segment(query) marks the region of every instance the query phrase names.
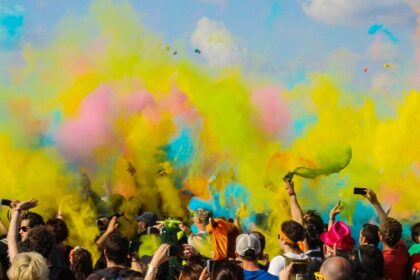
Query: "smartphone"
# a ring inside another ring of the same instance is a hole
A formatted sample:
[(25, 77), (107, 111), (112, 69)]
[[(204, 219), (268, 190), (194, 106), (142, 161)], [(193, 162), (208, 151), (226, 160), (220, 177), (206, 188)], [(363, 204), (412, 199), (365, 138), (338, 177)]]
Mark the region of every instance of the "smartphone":
[(147, 234), (159, 234), (161, 233), (159, 229), (155, 227), (148, 227), (147, 230)]
[(353, 193), (359, 195), (365, 195), (367, 193), (367, 189), (365, 188), (354, 188), (354, 189)]
[(207, 269), (209, 274), (212, 275), (212, 271), (214, 267), (214, 263), (215, 261), (211, 259), (208, 259), (206, 262)]
[(129, 253), (132, 254), (137, 253), (139, 249), (140, 244), (141, 243), (137, 242), (130, 241), (129, 244)]
[(0, 199), (0, 205), (9, 206), (10, 208), (11, 204), (12, 201), (7, 199)]
[(182, 254), (182, 248), (181, 246), (173, 245), (169, 248), (167, 255), (169, 257), (181, 256)]

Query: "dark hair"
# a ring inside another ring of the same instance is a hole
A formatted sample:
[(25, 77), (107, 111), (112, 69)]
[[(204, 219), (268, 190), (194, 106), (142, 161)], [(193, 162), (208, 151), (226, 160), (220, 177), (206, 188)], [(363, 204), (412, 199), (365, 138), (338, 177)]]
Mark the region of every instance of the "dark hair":
[(60, 243), (67, 239), (69, 232), (68, 228), (66, 224), (63, 220), (55, 218), (47, 221), (46, 225), (51, 231), (54, 235), (57, 243)]
[(117, 232), (110, 234), (107, 238), (105, 242), (105, 256), (110, 260), (114, 262), (119, 265), (125, 265), (128, 257), (129, 251), (129, 242), (121, 233)]
[(365, 224), (364, 224), (362, 228), (361, 233), (366, 239), (366, 242), (369, 244), (376, 246), (378, 246), (379, 242), (380, 241), (378, 232), (379, 228), (378, 226), (367, 223)]
[(36, 213), (32, 212), (27, 212), (23, 214), (21, 218), (21, 222), (23, 220), (29, 220), (28, 226), (31, 228), (32, 228), (39, 225), (43, 225), (45, 224), (43, 219), (42, 216)]
[(309, 249), (314, 249), (322, 247), (323, 243), (320, 238), (320, 235), (315, 225), (314, 225), (310, 223), (304, 225), (304, 231), (305, 229), (304, 235), (305, 233), (305, 239), (308, 245)]
[(362, 245), (356, 250), (352, 253), (351, 258), (352, 263), (353, 267), (354, 278), (360, 280), (367, 280), (382, 279), (384, 276), (384, 260), (383, 255), (380, 249), (375, 246), (371, 245)]
[(303, 241), (304, 239), (304, 229), (302, 225), (292, 220), (290, 220), (282, 223), (281, 228), (282, 232), (292, 241), (296, 243), (299, 241)]
[(412, 240), (416, 243), (417, 243), (416, 238), (416, 236), (420, 235), (420, 224), (419, 222), (415, 224), (414, 224), (411, 229), (411, 234)]
[(239, 266), (239, 264), (234, 261), (214, 261), (214, 262), (213, 266), (210, 272), (210, 279), (215, 280), (229, 280), (233, 279), (238, 280), (242, 280), (244, 279), (243, 270), (241, 266)]
[(249, 234), (253, 235), (258, 238), (258, 239), (260, 243), (260, 247), (261, 249), (258, 257), (260, 258), (258, 259), (262, 259), (266, 243), (266, 241), (265, 237), (261, 232), (257, 231), (253, 231)]
[(205, 266), (201, 263), (195, 262), (193, 262), (182, 266), (182, 268), (178, 279), (181, 280), (194, 280), (199, 279), (200, 276)]
[(74, 274), (76, 280), (83, 280), (87, 278), (92, 272), (93, 270), (92, 259), (91, 255), (89, 251), (83, 248), (78, 248), (73, 251), (72, 256), (72, 263), (70, 267), (70, 268)]
[(382, 241), (386, 244), (391, 247), (395, 246), (401, 238), (402, 232), (402, 225), (396, 219), (388, 217), (381, 225), (380, 228), (380, 232), (382, 236)]
[(35, 226), (31, 231), (29, 231), (27, 239), (24, 242), (24, 247), (28, 249), (28, 251), (34, 251), (40, 254), (45, 258), (48, 259), (51, 254), (55, 241), (54, 235), (51, 232), (45, 225)]
[(303, 217), (303, 225), (305, 232), (305, 239), (308, 245), (309, 249), (315, 249), (321, 247), (322, 247), (323, 243), (320, 238), (320, 235), (325, 231), (324, 227), (324, 223), (322, 218), (320, 214), (315, 210), (307, 210)]
[(325, 231), (324, 222), (320, 214), (315, 210), (307, 210), (303, 217), (303, 226), (305, 227), (309, 225), (312, 225), (316, 230), (318, 234), (319, 235), (320, 235)]

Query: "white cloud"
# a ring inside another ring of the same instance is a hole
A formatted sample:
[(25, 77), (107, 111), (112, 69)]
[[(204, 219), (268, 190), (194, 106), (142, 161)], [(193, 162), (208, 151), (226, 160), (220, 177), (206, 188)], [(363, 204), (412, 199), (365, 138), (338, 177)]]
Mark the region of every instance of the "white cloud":
[(196, 28), (191, 37), (191, 43), (193, 47), (198, 49), (201, 51), (201, 55), (205, 58), (209, 65), (214, 66), (220, 66), (220, 67), (232, 65), (240, 63), (242, 50), (237, 46), (235, 44), (231, 34), (226, 28), (223, 22), (215, 21), (211, 20), (206, 17), (203, 17), (196, 22)]
[(416, 14), (412, 9), (405, 1), (397, 0), (301, 0), (301, 5), (304, 12), (315, 19), (326, 23), (335, 24), (348, 24), (352, 25), (363, 24), (381, 23), (392, 24), (403, 24), (415, 19)]

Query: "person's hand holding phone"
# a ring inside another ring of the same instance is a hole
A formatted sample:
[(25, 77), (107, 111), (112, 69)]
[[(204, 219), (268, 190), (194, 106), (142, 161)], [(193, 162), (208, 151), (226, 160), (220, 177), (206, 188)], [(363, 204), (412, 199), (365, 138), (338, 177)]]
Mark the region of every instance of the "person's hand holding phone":
[(113, 216), (109, 222), (108, 226), (106, 230), (107, 235), (108, 234), (111, 234), (113, 232), (118, 228), (119, 224), (118, 225), (118, 220), (117, 216)]
[(170, 246), (170, 245), (165, 243), (161, 245), (160, 246), (155, 252), (150, 263), (150, 266), (157, 268), (169, 259), (168, 254), (169, 254)]
[(362, 195), (367, 199), (373, 204), (377, 204), (378, 202), (378, 200), (376, 194), (373, 190), (367, 188), (366, 191), (365, 195)]

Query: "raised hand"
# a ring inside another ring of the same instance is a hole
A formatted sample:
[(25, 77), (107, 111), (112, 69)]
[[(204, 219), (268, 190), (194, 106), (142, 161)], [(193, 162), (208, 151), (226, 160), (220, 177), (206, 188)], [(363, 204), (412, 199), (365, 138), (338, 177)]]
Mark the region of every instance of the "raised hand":
[(336, 215), (337, 215), (342, 211), (343, 207), (341, 203), (340, 202), (331, 210), (329, 215), (330, 219), (334, 220)]
[(155, 252), (150, 263), (151, 266), (157, 268), (163, 263), (167, 261), (169, 259), (168, 254), (170, 247), (170, 245), (168, 244), (162, 244)]
[(118, 223), (118, 219), (115, 215), (114, 217), (112, 217), (110, 221), (106, 230), (106, 234), (107, 232), (108, 234), (113, 232), (117, 229), (119, 225)]
[(36, 199), (32, 199), (30, 200), (29, 200), (17, 203), (16, 205), (16, 209), (27, 210), (28, 210), (37, 206), (38, 205), (38, 201)]
[(376, 194), (373, 190), (367, 188), (366, 190), (366, 194), (365, 194), (362, 196), (369, 200), (372, 204), (374, 204), (378, 203), (378, 200)]

